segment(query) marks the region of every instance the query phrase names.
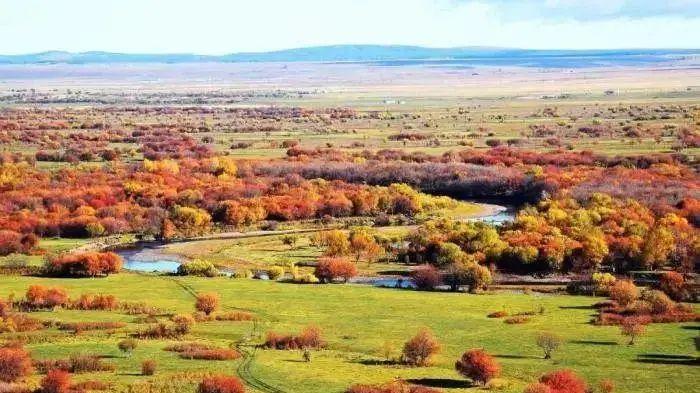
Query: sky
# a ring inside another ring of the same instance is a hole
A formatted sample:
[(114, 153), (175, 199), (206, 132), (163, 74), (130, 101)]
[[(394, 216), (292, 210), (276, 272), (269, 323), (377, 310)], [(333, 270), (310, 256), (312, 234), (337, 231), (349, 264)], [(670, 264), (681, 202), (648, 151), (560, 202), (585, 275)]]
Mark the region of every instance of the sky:
[(537, 49), (691, 48), (700, 48), (700, 0), (346, 0), (0, 0), (0, 54), (23, 54), (50, 50), (83, 51), (93, 50), (134, 53), (191, 53), (216, 55), (239, 52), (253, 52), (321, 45), (350, 44), (396, 44), (434, 47), (485, 46)]

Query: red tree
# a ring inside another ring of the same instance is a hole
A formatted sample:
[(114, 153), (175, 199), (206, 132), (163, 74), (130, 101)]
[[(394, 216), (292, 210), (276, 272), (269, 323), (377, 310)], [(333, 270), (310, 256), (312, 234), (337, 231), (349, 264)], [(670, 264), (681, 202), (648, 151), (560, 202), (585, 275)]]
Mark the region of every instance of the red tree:
[(471, 349), (463, 354), (461, 358), (455, 364), (455, 369), (464, 376), (473, 380), (474, 382), (484, 384), (490, 380), (500, 375), (501, 368), (496, 359), (482, 349)]

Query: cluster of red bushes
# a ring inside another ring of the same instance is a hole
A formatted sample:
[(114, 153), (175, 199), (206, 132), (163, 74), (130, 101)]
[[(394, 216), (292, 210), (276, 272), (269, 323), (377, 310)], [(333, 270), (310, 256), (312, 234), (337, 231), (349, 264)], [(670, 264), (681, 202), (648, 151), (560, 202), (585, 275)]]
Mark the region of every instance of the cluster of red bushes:
[(65, 277), (86, 277), (107, 276), (112, 273), (120, 272), (123, 262), (120, 256), (111, 252), (88, 252), (86, 253), (81, 253), (65, 254), (48, 260), (45, 267), (46, 274)]
[(11, 345), (0, 347), (0, 382), (11, 383), (22, 379), (28, 376), (33, 372), (33, 368), (31, 358), (28, 352), (20, 346)]
[(24, 234), (9, 230), (0, 230), (0, 256), (4, 256), (15, 253), (21, 253), (26, 254), (32, 251), (38, 243), (38, 238), (33, 234)]
[(50, 309), (66, 305), (69, 299), (66, 290), (60, 287), (47, 287), (40, 285), (31, 285), (28, 289), (25, 295), (25, 305), (31, 309)]
[(314, 274), (322, 283), (329, 283), (338, 280), (346, 282), (351, 278), (357, 276), (357, 267), (354, 263), (344, 258), (338, 257), (325, 257), (320, 259), (315, 269)]
[(500, 365), (495, 358), (482, 349), (472, 349), (465, 352), (459, 360), (455, 364), (455, 369), (462, 375), (479, 384), (485, 384), (500, 375), (501, 369)]
[(232, 360), (240, 358), (241, 354), (237, 351), (232, 349), (218, 348), (212, 349), (196, 349), (185, 351), (180, 352), (179, 356), (184, 359), (209, 360), (216, 360), (220, 361), (227, 360)]
[(307, 349), (314, 349), (323, 348), (325, 345), (320, 328), (313, 326), (305, 327), (299, 335), (285, 335), (274, 332), (268, 332), (263, 346), (272, 349), (284, 350)]
[[(584, 379), (577, 375), (574, 371), (566, 369), (552, 371), (542, 375), (538, 382), (529, 385), (525, 388), (524, 393), (585, 393), (590, 392), (588, 385)], [(599, 384), (599, 390), (604, 393), (612, 393), (614, 390), (614, 383), (609, 380), (602, 380)]]
[(204, 378), (201, 382), (198, 387), (197, 393), (246, 393), (245, 385), (236, 377), (223, 375), (215, 375)]
[(85, 373), (107, 371), (114, 371), (114, 365), (104, 362), (101, 357), (95, 355), (73, 354), (69, 358), (61, 359), (51, 359), (35, 360), (33, 363), (34, 367), (40, 372), (47, 373), (52, 370), (61, 370), (73, 373)]
[(135, 337), (145, 339), (176, 339), (188, 333), (191, 329), (194, 321), (190, 316), (191, 320), (179, 320), (171, 323), (159, 322), (148, 327), (133, 334)]
[(98, 321), (96, 322), (62, 322), (58, 325), (60, 330), (67, 330), (72, 331), (77, 334), (84, 331), (95, 330), (112, 330), (122, 328), (126, 326), (126, 323), (122, 322), (104, 321)]
[(119, 307), (119, 303), (117, 299), (114, 295), (90, 294), (82, 294), (78, 299), (71, 302), (71, 308), (81, 310), (114, 310)]

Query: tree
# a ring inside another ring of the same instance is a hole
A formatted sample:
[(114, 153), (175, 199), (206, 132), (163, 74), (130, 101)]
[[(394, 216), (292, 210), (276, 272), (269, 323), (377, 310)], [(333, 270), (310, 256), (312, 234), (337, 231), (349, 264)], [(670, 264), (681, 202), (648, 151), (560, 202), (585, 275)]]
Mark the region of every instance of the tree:
[(544, 352), (544, 359), (551, 359), (552, 353), (556, 350), (562, 345), (563, 341), (561, 337), (553, 333), (547, 332), (539, 332), (536, 338), (536, 343)]
[(501, 367), (495, 358), (482, 349), (471, 349), (463, 354), (461, 358), (455, 363), (455, 369), (461, 374), (479, 384), (485, 384), (500, 375)]
[(131, 356), (131, 354), (138, 344), (138, 341), (134, 339), (128, 338), (130, 339), (125, 339), (119, 342), (118, 345), (119, 350), (123, 352), (128, 356)]
[(415, 336), (406, 342), (403, 349), (402, 358), (405, 363), (416, 366), (425, 366), (429, 365), (432, 357), (440, 351), (440, 345), (439, 343), (430, 330), (423, 328)]
[(641, 257), (642, 262), (645, 268), (654, 270), (668, 263), (670, 254), (672, 253), (675, 248), (675, 239), (671, 230), (663, 226), (657, 225), (648, 233), (645, 239)]
[(689, 299), (689, 291), (683, 275), (677, 272), (667, 272), (661, 276), (660, 285), (660, 289), (675, 301), (683, 301)]
[(293, 235), (289, 234), (291, 235), (284, 235), (282, 238), (282, 243), (290, 247), (290, 248), (294, 248), (294, 246), (297, 242), (299, 238), (297, 235)]
[(446, 267), (457, 264), (462, 263), (467, 259), (467, 256), (457, 244), (449, 242), (444, 243), (440, 244), (439, 248), (436, 262), (438, 267)]
[(28, 352), (20, 347), (0, 347), (0, 382), (12, 383), (28, 376), (33, 372), (32, 362)]
[(639, 290), (633, 282), (629, 280), (618, 280), (610, 289), (610, 298), (615, 301), (622, 306), (626, 306), (630, 304), (639, 298), (640, 294)]
[(341, 256), (349, 254), (350, 244), (346, 235), (341, 230), (331, 230), (319, 234), (318, 242), (321, 246), (325, 246), (326, 248), (323, 255), (330, 256)]
[(644, 321), (637, 317), (627, 317), (622, 320), (620, 325), (621, 333), (622, 335), (630, 337), (630, 342), (629, 340), (628, 345), (634, 345), (636, 338), (644, 334), (645, 330), (645, 326)]
[(593, 288), (594, 286), (593, 293), (594, 297), (597, 292), (605, 292), (609, 291), (610, 287), (615, 283), (616, 279), (613, 275), (609, 273), (604, 273), (596, 272), (592, 274)]
[(350, 232), (349, 240), (350, 242), (350, 251), (355, 257), (356, 263), (363, 259), (370, 263), (381, 254), (382, 250), (381, 246), (376, 242), (374, 236), (372, 236), (367, 228), (357, 228)]
[(414, 283), (418, 289), (423, 290), (432, 290), (436, 287), (441, 284), (441, 278), (440, 273), (437, 268), (429, 264), (424, 264), (414, 269), (411, 273), (411, 277)]
[(198, 294), (196, 298), (195, 307), (197, 311), (204, 312), (208, 316), (217, 309), (219, 305), (220, 299), (218, 294), (213, 292)]

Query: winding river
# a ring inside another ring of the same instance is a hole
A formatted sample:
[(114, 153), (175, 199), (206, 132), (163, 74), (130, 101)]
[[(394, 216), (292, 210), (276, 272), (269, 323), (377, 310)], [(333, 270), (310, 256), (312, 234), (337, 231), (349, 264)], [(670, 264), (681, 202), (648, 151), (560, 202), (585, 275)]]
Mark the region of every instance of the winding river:
[[(141, 272), (172, 273), (176, 272), (178, 267), (187, 260), (183, 257), (168, 253), (163, 245), (155, 243), (142, 243), (129, 248), (114, 250), (124, 259), (124, 269)], [(499, 225), (514, 218), (515, 212), (515, 208), (492, 204), (473, 202), (483, 207), (484, 214), (469, 218), (469, 220), (487, 222), (495, 225)], [(386, 286), (395, 286), (397, 280), (393, 278), (387, 278), (385, 279), (375, 279), (371, 284)], [(275, 232), (266, 232), (266, 234), (273, 235)], [(287, 231), (277, 231), (281, 234)], [(389, 280), (392, 282), (385, 282), (381, 280)], [(406, 285), (409, 285), (409, 280), (406, 280)], [(242, 237), (247, 234), (241, 234)]]

